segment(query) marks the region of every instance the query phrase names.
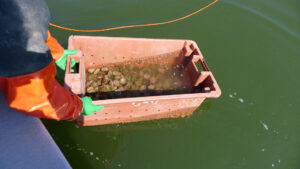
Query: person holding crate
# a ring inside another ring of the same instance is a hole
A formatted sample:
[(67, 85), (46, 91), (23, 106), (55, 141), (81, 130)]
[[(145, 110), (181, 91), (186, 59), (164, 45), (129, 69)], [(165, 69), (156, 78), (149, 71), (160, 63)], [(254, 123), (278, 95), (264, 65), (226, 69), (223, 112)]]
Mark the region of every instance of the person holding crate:
[(87, 97), (81, 98), (62, 87), (55, 78), (56, 72), (56, 67), (65, 71), (67, 55), (77, 54), (77, 51), (71, 50), (66, 50), (60, 45), (56, 39), (52, 37), (48, 29), (50, 17), (49, 10), (44, 0), (2, 0), (0, 8), (0, 50), (1, 54), (0, 59), (0, 89), (5, 96), (5, 100), (9, 106), (23, 113), (37, 117), (59, 120), (72, 120), (76, 119), (81, 115), (88, 115), (100, 110), (104, 107), (102, 106), (93, 105), (91, 98)]

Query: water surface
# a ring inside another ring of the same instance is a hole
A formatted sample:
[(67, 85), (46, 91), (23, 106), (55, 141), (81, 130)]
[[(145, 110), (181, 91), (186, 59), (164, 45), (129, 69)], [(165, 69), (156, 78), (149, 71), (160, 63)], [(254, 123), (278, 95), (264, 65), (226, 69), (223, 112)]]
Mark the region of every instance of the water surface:
[[(71, 34), (80, 35), (184, 39), (191, 39), (196, 41), (209, 66), (222, 90), (222, 96), (217, 99), (207, 99), (192, 116), (186, 118), (159, 120), (155, 121), (92, 127), (78, 127), (72, 122), (57, 122), (49, 120), (43, 120), (46, 126), (63, 152), (73, 168), (88, 168), (167, 169), (201, 169), (266, 169), (270, 168), (293, 169), (300, 169), (300, 115), (299, 111), (300, 61), (300, 2), (296, 0), (222, 0), (212, 7), (189, 19), (167, 25), (114, 31), (99, 33), (80, 33), (64, 31), (50, 28), (53, 35), (67, 48), (67, 39)], [(192, 0), (179, 1), (171, 0), (84, 0), (47, 0), (51, 13), (51, 22), (69, 27), (93, 29), (124, 25), (148, 23), (167, 20), (183, 16), (210, 2), (206, 0), (202, 1)]]

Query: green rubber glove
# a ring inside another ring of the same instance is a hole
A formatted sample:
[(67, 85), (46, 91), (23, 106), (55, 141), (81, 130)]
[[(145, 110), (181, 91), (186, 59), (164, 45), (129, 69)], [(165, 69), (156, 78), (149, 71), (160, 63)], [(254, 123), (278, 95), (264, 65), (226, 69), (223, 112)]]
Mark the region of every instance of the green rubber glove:
[(92, 103), (92, 99), (90, 97), (86, 96), (82, 98), (81, 99), (83, 103), (83, 110), (81, 114), (86, 116), (94, 113), (104, 108), (104, 105), (95, 105)]
[[(62, 70), (64, 71), (66, 70), (67, 60), (67, 56), (69, 55), (73, 55), (78, 53), (78, 51), (76, 50), (69, 50), (65, 49), (63, 55), (56, 61), (55, 62), (55, 63), (57, 66), (58, 67)], [(76, 63), (76, 62), (72, 57), (71, 67), (71, 69), (72, 67), (71, 72), (74, 72), (73, 66), (74, 67)]]

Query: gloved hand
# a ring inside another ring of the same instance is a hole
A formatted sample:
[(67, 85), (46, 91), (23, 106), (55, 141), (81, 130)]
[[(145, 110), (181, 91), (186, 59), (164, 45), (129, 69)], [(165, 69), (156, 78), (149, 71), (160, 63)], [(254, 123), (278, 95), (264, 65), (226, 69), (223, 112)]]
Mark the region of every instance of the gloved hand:
[[(69, 50), (65, 49), (63, 54), (59, 59), (55, 61), (55, 63), (57, 66), (58, 67), (62, 70), (64, 71), (66, 70), (67, 60), (67, 56), (69, 55), (73, 55), (78, 53), (78, 51), (76, 50)], [(76, 62), (72, 57), (71, 68), (73, 68), (75, 66)], [(71, 72), (74, 72), (74, 69), (71, 69)]]
[(81, 98), (83, 105), (83, 110), (81, 114), (86, 116), (94, 113), (104, 108), (104, 105), (95, 105), (92, 103), (92, 99), (90, 97), (86, 96), (82, 98)]

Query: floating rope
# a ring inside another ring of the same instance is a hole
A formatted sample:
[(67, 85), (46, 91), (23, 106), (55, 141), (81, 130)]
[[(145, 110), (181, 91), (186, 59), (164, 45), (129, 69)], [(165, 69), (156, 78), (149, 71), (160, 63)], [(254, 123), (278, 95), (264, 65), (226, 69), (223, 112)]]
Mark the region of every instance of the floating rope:
[(70, 31), (81, 32), (101, 32), (113, 30), (125, 29), (129, 28), (140, 27), (146, 27), (151, 26), (162, 25), (176, 22), (182, 20), (183, 20), (192, 16), (204, 10), (218, 2), (218, 0), (214, 0), (214, 1), (207, 5), (194, 12), (182, 17), (175, 19), (169, 21), (161, 22), (146, 24), (131, 25), (108, 28), (93, 30), (87, 30), (75, 29), (61, 26), (51, 23), (49, 24), (52, 26), (61, 29)]

